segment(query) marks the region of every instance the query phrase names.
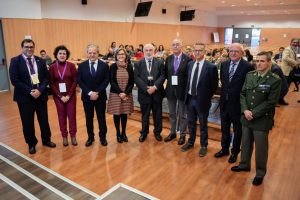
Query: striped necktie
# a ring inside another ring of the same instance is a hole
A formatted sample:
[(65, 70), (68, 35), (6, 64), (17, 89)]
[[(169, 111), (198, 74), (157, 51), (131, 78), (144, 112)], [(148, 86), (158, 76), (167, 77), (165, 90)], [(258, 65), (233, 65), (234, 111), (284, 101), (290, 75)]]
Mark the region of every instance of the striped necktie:
[(229, 83), (230, 83), (234, 75), (234, 68), (236, 64), (234, 63), (233, 63), (230, 70), (229, 75)]

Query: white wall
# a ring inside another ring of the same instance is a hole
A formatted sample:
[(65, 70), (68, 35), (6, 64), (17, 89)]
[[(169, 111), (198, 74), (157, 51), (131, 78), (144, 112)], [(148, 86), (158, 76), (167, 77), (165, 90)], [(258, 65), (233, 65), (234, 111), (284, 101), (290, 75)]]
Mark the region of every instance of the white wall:
[(41, 7), (40, 0), (0, 0), (0, 18), (19, 18), (36, 19), (40, 19), (42, 18), (41, 11)]
[(59, 19), (79, 20), (100, 21), (131, 22), (134, 20), (135, 6), (135, 0), (88, 0), (86, 5), (82, 5), (81, 0), (41, 0), (42, 18)]
[(252, 24), (253, 26), (259, 28), (289, 28), (287, 27), (296, 28), (300, 28), (300, 15), (249, 15), (245, 16), (235, 15), (230, 16), (224, 15), (219, 15), (218, 18), (218, 26), (221, 27), (232, 27), (233, 24), (236, 27), (246, 28), (246, 27), (250, 28)]

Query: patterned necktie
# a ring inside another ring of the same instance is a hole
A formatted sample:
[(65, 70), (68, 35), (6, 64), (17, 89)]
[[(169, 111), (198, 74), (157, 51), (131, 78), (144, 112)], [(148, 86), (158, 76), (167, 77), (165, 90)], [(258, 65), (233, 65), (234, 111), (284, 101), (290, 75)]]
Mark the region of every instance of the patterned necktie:
[(229, 83), (230, 83), (234, 75), (234, 68), (236, 64), (234, 63), (233, 63), (229, 73)]
[(178, 57), (176, 56), (175, 64), (174, 68), (175, 66), (174, 71), (175, 69), (175, 75), (177, 73), (178, 65)]
[(31, 58), (27, 58), (29, 65), (29, 69), (30, 67), (31, 74), (35, 74), (35, 72), (33, 64), (31, 60)]
[(196, 97), (197, 92), (196, 94), (197, 85), (198, 75), (199, 67), (199, 63), (198, 61), (196, 68), (194, 72), (193, 81), (192, 79), (192, 84), (191, 95), (194, 97)]
[(95, 78), (96, 72), (94, 66), (95, 63), (93, 61), (91, 64), (91, 69), (93, 80)]

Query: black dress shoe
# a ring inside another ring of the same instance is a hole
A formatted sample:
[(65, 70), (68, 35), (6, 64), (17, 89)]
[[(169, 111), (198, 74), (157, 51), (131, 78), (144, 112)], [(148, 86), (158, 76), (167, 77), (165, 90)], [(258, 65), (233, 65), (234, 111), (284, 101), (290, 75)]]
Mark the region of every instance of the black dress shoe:
[(147, 135), (141, 135), (139, 139), (139, 142), (144, 142), (147, 137)]
[(166, 142), (168, 142), (176, 138), (176, 133), (174, 134), (170, 134), (163, 140)]
[(255, 177), (253, 181), (253, 185), (257, 186), (262, 184), (263, 180), (263, 178), (261, 178)]
[(155, 135), (156, 140), (158, 141), (162, 141), (162, 139), (161, 135)]
[(32, 147), (29, 147), (29, 153), (31, 154), (35, 154), (36, 152), (36, 150), (34, 146), (30, 146)]
[(248, 172), (251, 170), (249, 169), (244, 169), (237, 167), (239, 166), (235, 166), (231, 168), (232, 171), (237, 172), (244, 171)]
[(107, 146), (108, 144), (107, 140), (105, 139), (101, 140), (100, 138), (100, 141), (102, 145), (103, 146)]
[(220, 151), (213, 156), (217, 158), (222, 157), (230, 154), (228, 153), (230, 152), (226, 152), (222, 150)]
[(124, 142), (128, 142), (128, 138), (127, 138), (126, 134), (122, 134), (123, 140)]
[(183, 145), (185, 142), (185, 136), (181, 136), (178, 142), (178, 145)]
[(47, 141), (49, 142), (43, 142), (44, 147), (45, 146), (52, 147), (52, 148), (56, 147), (56, 144), (51, 141)]
[(284, 101), (286, 100), (283, 99), (281, 99), (277, 102), (280, 104), (284, 105), (288, 105), (290, 104)]
[(233, 154), (232, 154), (229, 159), (228, 162), (231, 163), (235, 163), (237, 159), (237, 156)]
[(122, 136), (117, 136), (117, 140), (119, 143), (123, 143), (123, 141)]
[(94, 138), (89, 138), (86, 143), (86, 147), (91, 146), (94, 141), (95, 141)]

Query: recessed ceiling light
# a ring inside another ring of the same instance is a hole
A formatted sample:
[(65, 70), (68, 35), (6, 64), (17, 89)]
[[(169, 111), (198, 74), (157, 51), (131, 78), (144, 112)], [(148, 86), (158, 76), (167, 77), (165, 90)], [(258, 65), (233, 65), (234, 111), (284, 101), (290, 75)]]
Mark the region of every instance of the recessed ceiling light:
[(283, 2), (279, 2), (279, 4), (283, 4)]
[(243, 13), (245, 12), (240, 12)]
[(261, 11), (264, 12), (266, 11)]
[(286, 10), (285, 12), (287, 12)]
[(222, 1), (222, 3), (225, 3), (225, 1)]
[(259, 4), (254, 4), (257, 5)]
[(233, 3), (232, 6), (235, 6)]
[(249, 13), (248, 15), (250, 15)]
[(251, 0), (246, 0), (249, 1)]

